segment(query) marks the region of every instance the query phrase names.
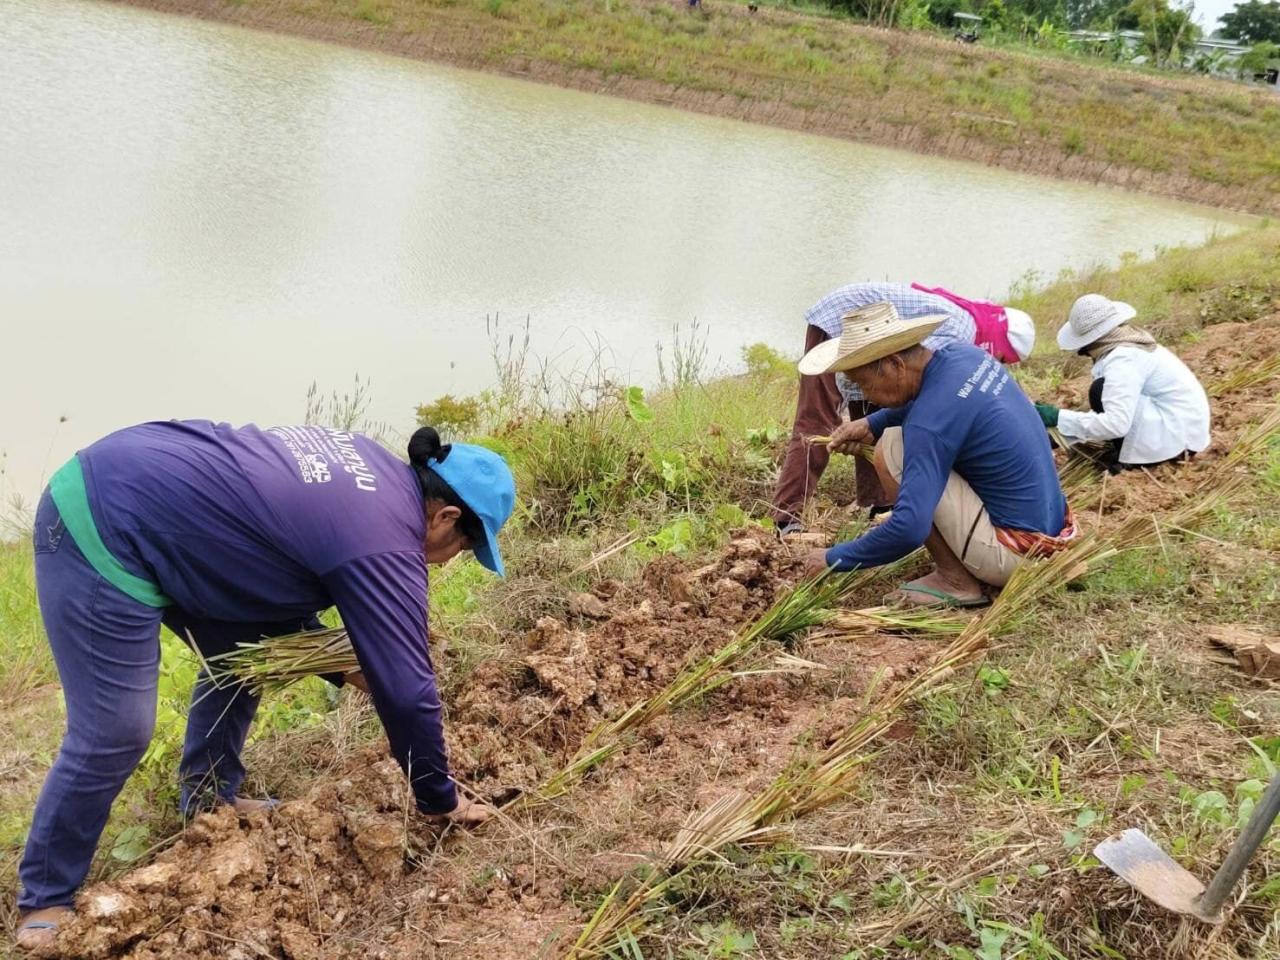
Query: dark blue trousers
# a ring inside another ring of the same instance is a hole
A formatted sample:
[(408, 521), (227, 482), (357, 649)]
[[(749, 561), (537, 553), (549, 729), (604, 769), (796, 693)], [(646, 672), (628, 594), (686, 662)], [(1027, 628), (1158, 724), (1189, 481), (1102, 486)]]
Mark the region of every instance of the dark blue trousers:
[[(208, 656), (234, 648), (235, 644), (320, 626), (313, 616), (268, 623), (231, 623), (206, 620), (172, 607), (162, 610), (144, 605), (118, 590), (94, 570), (68, 534), (47, 490), (37, 509), (34, 534), (35, 568), (39, 605), (62, 686), (68, 721), (63, 741), (39, 796), (19, 873), (22, 888), (18, 904), (23, 911), (70, 903), (86, 876), (114, 800), (146, 751), (154, 729), (160, 657), (159, 636), (161, 621)], [(241, 685), (214, 686), (202, 670), (193, 692), (180, 769), (183, 810), (188, 811), (235, 796), (246, 775), (240, 757), (259, 700)]]

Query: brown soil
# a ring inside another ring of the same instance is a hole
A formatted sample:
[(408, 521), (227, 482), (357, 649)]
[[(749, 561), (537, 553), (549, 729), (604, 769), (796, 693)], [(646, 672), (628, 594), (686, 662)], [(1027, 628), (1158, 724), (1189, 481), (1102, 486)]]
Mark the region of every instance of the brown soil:
[[(269, 814), (243, 818), (227, 808), (200, 817), (150, 865), (82, 892), (77, 918), (60, 935), (56, 955), (71, 958), (423, 956), (528, 958), (545, 937), (581, 914), (565, 898), (566, 884), (599, 888), (637, 865), (633, 858), (581, 857), (573, 868), (541, 862), (540, 848), (514, 841), (514, 861), (476, 880), (474, 857), (441, 854), (433, 831), (407, 809), (405, 782), (395, 763), (373, 749), (350, 759), (339, 776)], [(534, 786), (571, 756), (591, 728), (666, 684), (684, 664), (726, 643), (736, 628), (757, 618), (800, 573), (800, 551), (779, 544), (765, 531), (750, 529), (734, 538), (715, 563), (692, 570), (671, 557), (652, 562), (637, 583), (600, 582), (592, 594), (570, 598), (571, 620), (543, 619), (515, 645), (510, 659), (482, 664), (453, 699), (448, 730), (455, 776), (498, 803)], [(715, 696), (716, 720), (693, 724), (665, 716), (642, 732), (642, 741), (588, 785), (591, 811), (629, 808), (625, 849), (648, 849), (671, 833), (690, 809), (726, 789), (756, 786), (779, 771), (801, 738), (822, 738), (835, 730), (874, 677), (885, 683), (907, 675), (932, 648), (902, 637), (879, 636), (856, 649), (825, 645), (813, 673), (832, 695), (816, 697), (808, 674), (767, 673), (742, 679)], [(586, 824), (591, 813), (567, 807), (556, 814)], [(510, 834), (512, 824), (498, 823), (480, 834)]]
[[(746, 121), (1069, 180), (1092, 182), (1251, 213), (1280, 212), (1280, 203), (1272, 186), (1219, 183), (1186, 169), (1154, 170), (1079, 154), (1065, 148), (1058, 137), (1033, 138), (1027, 130), (1014, 143), (993, 142), (974, 130), (991, 125), (985, 117), (949, 109), (945, 102), (922, 109), (891, 102), (888, 93), (872, 98), (811, 89), (800, 83), (785, 84), (768, 75), (760, 77), (719, 76), (708, 68), (708, 77), (735, 91), (745, 84), (754, 87), (750, 95), (572, 66), (509, 53), (493, 42), (494, 21), (437, 13), (419, 29), (385, 28), (339, 15), (290, 0), (256, 0), (252, 6), (225, 0), (116, 0), (130, 5), (289, 34), (416, 59), (438, 61), (553, 85)], [(1124, 97), (1138, 90), (1159, 91), (1158, 97), (1177, 96), (1188, 89), (1188, 78), (1141, 76), (1045, 61), (1039, 82), (1093, 91), (1105, 85), (1115, 97)], [(893, 57), (942, 59), (954, 50), (954, 43), (922, 35), (897, 37)], [(1010, 55), (997, 51), (970, 47), (965, 55), (982, 59), (998, 71)], [(791, 22), (804, 16), (787, 11), (765, 10), (762, 19)], [(848, 26), (883, 38), (884, 31)], [(730, 8), (725, 14), (746, 15), (741, 9)]]

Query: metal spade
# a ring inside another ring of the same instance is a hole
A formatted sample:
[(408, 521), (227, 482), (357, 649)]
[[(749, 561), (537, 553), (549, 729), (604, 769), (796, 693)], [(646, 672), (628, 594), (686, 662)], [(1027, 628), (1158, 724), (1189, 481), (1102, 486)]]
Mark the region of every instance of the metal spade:
[(1280, 773), (1276, 773), (1226, 858), (1206, 888), (1196, 877), (1173, 860), (1140, 830), (1130, 828), (1101, 842), (1093, 851), (1099, 860), (1143, 895), (1165, 909), (1210, 923), (1221, 923), (1223, 905), (1241, 877), (1249, 861), (1262, 842), (1280, 810)]

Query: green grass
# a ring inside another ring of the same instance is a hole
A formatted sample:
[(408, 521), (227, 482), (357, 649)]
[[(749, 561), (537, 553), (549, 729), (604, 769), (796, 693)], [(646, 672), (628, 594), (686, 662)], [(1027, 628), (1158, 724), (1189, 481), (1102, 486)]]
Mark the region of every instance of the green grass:
[(37, 604), (30, 541), (13, 543), (0, 543), (0, 641), (3, 645), (3, 654), (0, 658), (0, 704), (9, 703), (28, 689), (53, 680), (55, 676), (41, 627)]
[[(962, 46), (937, 33), (869, 30), (845, 19), (771, 8), (752, 18), (736, 3), (694, 12), (657, 0), (384, 0), (243, 0), (265, 26), (277, 18), (282, 30), (297, 30), (296, 13), (309, 14), (328, 37), (354, 25), (363, 44), (420, 38), (427, 49), (444, 49), (465, 64), (581, 83), (580, 70), (597, 74), (607, 90), (739, 116), (755, 101), (783, 106), (778, 122), (803, 129), (1054, 175), (1091, 179), (1259, 212), (1280, 212), (1280, 171), (1273, 157), (1280, 132), (1280, 102), (1267, 92), (1215, 79), (1145, 72), (1054, 52)], [(382, 31), (371, 37), (365, 29), (372, 21)], [(710, 107), (704, 94), (725, 95)]]
[(1255, 320), (1270, 313), (1280, 288), (1280, 229), (1268, 222), (1229, 236), (1215, 238), (1205, 245), (1160, 249), (1152, 260), (1142, 260), (1135, 254), (1123, 254), (1119, 268), (1097, 267), (1080, 271), (1066, 270), (1053, 279), (1031, 272), (1011, 290), (1009, 303), (1028, 311), (1038, 323), (1037, 357), (1058, 352), (1053, 335), (1066, 318), (1074, 298), (1086, 292), (1100, 293), (1132, 304), (1137, 311), (1137, 322), (1166, 338), (1176, 339), (1213, 323)]

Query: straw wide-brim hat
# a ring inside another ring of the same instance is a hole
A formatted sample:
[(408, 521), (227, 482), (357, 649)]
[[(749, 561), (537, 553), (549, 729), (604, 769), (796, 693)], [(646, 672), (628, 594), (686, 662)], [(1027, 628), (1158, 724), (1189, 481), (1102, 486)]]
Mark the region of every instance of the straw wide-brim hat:
[(842, 328), (840, 337), (823, 342), (805, 354), (799, 363), (799, 371), (807, 376), (853, 369), (918, 344), (932, 333), (948, 318), (942, 313), (903, 319), (891, 303), (881, 302), (864, 307), (846, 314), (841, 318)]
[(1083, 348), (1136, 316), (1136, 309), (1129, 304), (1121, 301), (1114, 301), (1100, 294), (1086, 294), (1077, 299), (1070, 310), (1068, 321), (1058, 330), (1057, 341), (1061, 349), (1074, 351)]

